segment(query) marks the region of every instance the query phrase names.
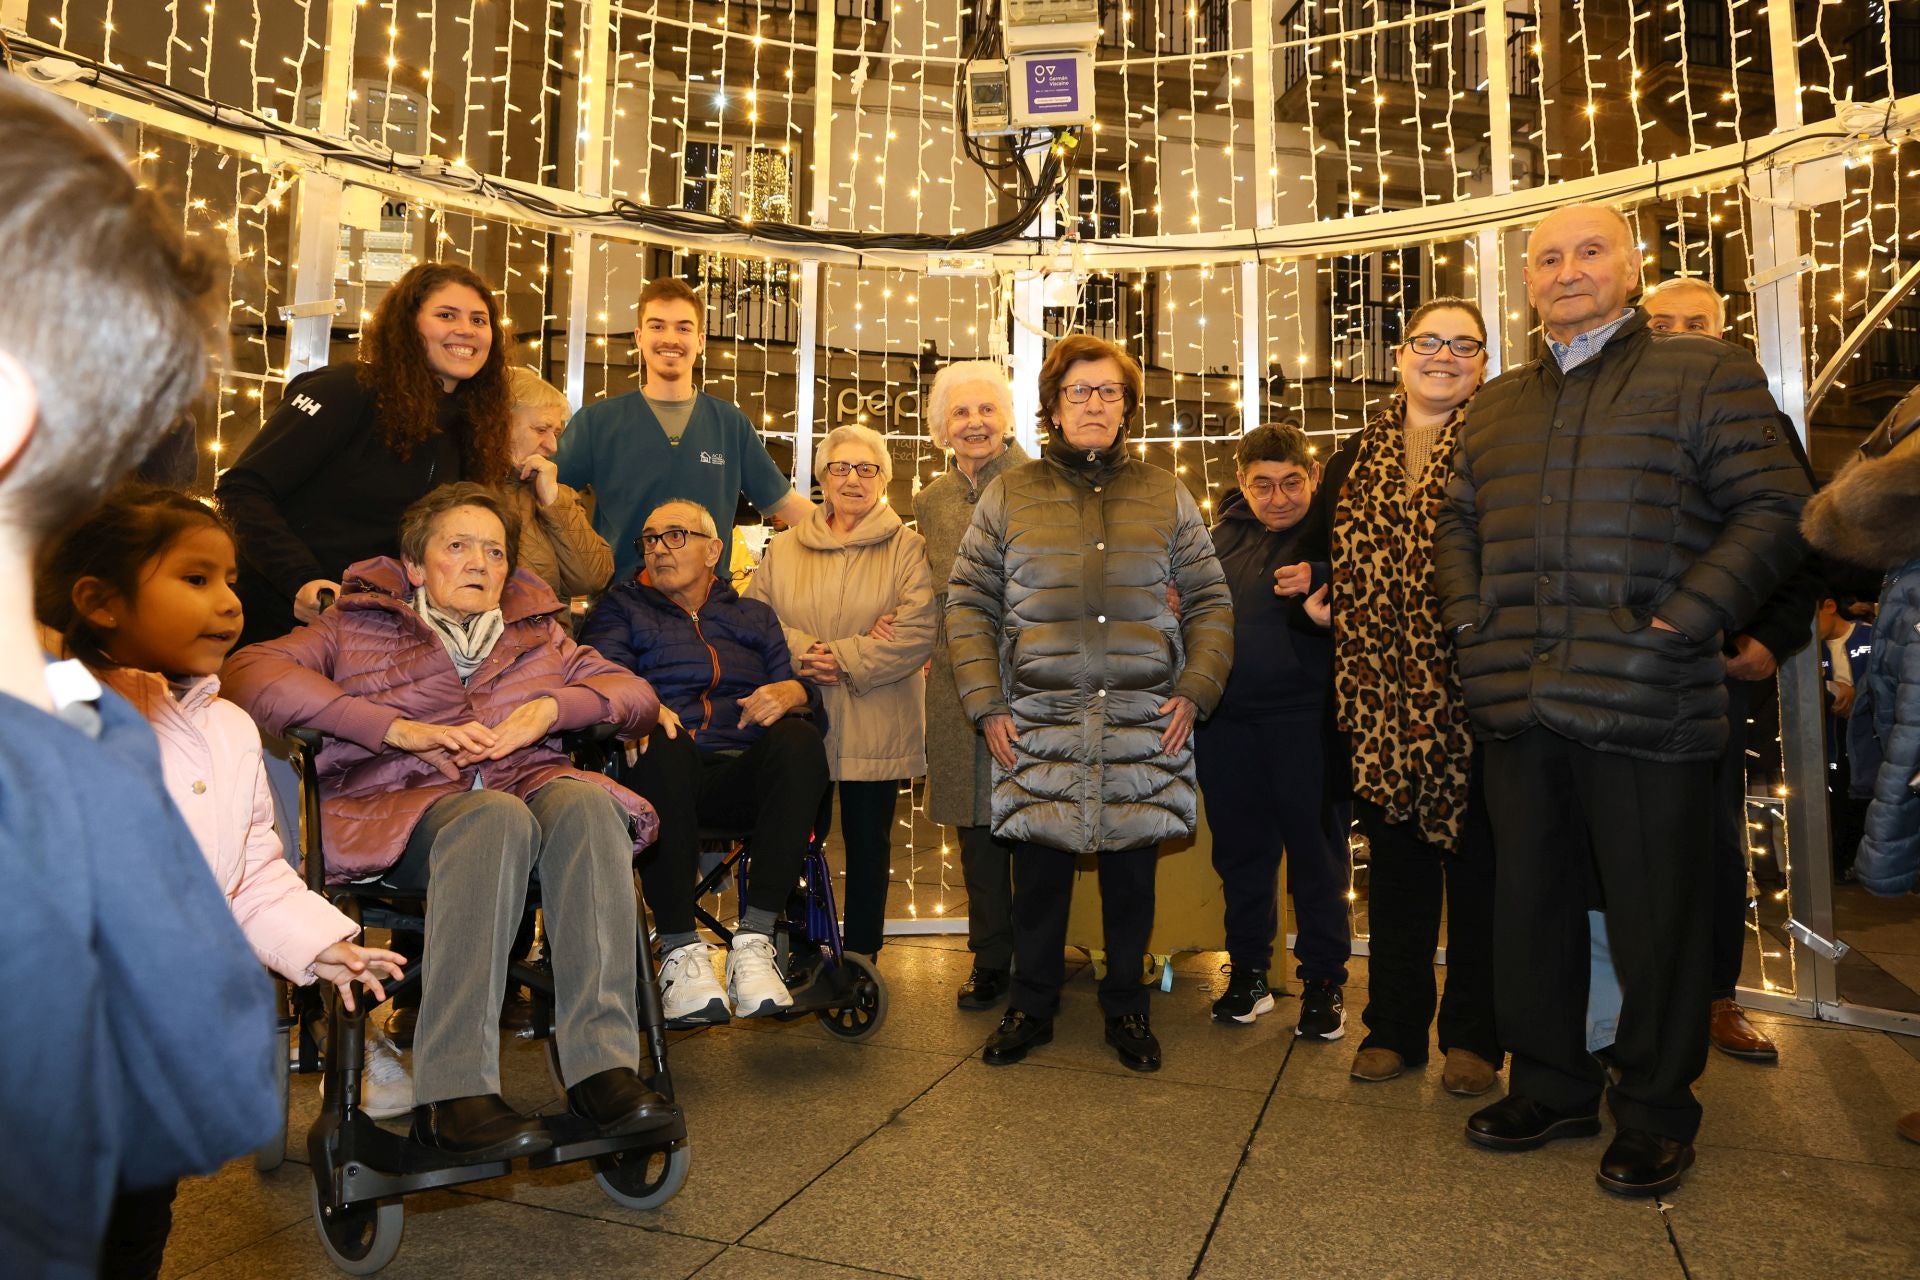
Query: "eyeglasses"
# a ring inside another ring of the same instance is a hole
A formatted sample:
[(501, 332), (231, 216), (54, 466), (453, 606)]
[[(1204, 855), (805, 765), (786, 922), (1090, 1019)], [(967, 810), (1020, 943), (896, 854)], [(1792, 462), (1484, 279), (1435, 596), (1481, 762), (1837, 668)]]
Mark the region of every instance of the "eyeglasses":
[(1438, 353), (1444, 345), (1455, 355), (1462, 358), (1470, 358), (1479, 354), (1487, 345), (1481, 340), (1469, 337), (1446, 339), (1431, 333), (1416, 334), (1407, 339), (1405, 345), (1418, 354), (1431, 356)]
[(663, 543), (669, 550), (678, 550), (684, 548), (692, 531), (677, 526), (656, 532), (643, 532), (635, 541), (635, 546), (643, 552), (650, 552)]
[(1114, 403), (1122, 400), (1126, 391), (1124, 384), (1116, 383), (1095, 384), (1075, 383), (1063, 387), (1062, 392), (1068, 401), (1077, 404), (1086, 403), (1096, 392), (1103, 402)]
[(1307, 477), (1294, 474), (1276, 483), (1266, 479), (1257, 479), (1247, 484), (1245, 488), (1249, 496), (1262, 500), (1268, 499), (1277, 491), (1291, 499), (1298, 498), (1307, 491), (1309, 484)]
[(879, 475), (881, 468), (879, 464), (870, 462), (854, 463), (842, 461), (834, 461), (826, 464), (826, 472), (837, 477), (844, 477), (851, 473), (856, 473), (860, 478), (871, 479)]

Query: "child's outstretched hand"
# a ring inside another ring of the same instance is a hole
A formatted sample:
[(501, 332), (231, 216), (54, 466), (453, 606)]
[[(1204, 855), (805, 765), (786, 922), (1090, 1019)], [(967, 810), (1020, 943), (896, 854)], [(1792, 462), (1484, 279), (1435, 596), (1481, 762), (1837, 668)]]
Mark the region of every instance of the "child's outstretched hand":
[(330, 945), (315, 957), (312, 967), (318, 977), (335, 985), (349, 1011), (356, 1010), (351, 987), (356, 980), (368, 987), (378, 1003), (385, 1001), (386, 995), (379, 974), (395, 979), (401, 977), (407, 958), (390, 950), (362, 947), (347, 940)]

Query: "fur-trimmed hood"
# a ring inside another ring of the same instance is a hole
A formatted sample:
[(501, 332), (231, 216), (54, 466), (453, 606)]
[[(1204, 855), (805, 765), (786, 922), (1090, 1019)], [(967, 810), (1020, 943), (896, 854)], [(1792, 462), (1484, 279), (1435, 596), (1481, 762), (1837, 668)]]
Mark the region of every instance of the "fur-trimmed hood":
[(1880, 458), (1854, 460), (1806, 505), (1801, 528), (1809, 544), (1824, 554), (1876, 571), (1890, 571), (1920, 558), (1920, 440), (1920, 436)]

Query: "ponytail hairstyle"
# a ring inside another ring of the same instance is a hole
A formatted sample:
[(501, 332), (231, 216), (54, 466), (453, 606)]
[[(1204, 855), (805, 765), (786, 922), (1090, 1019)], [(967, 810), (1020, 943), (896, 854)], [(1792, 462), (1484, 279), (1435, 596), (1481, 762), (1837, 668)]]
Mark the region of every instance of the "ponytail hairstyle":
[[(480, 483), (501, 483), (512, 470), (509, 447), (512, 396), (508, 379), (508, 338), (501, 324), (498, 305), (492, 286), (481, 276), (462, 264), (434, 262), (416, 265), (391, 287), (362, 332), (358, 374), (361, 385), (375, 394), (380, 425), (386, 445), (404, 460), (435, 432), (442, 399), (449, 394), (462, 397), (467, 427), (459, 441), (465, 477)], [(417, 318), (432, 294), (450, 284), (468, 287), (484, 301), (491, 330), (490, 349), (481, 370), (450, 393), (444, 391), (428, 360)]]
[(90, 622), (74, 596), (76, 587), (84, 578), (96, 578), (128, 602), (138, 596), (142, 568), (161, 555), (183, 535), (198, 528), (211, 527), (232, 535), (231, 527), (213, 508), (175, 491), (147, 484), (129, 484), (112, 491), (98, 507), (49, 545), (40, 556), (35, 579), (35, 611), (40, 623), (61, 635), (69, 653), (96, 670), (117, 666), (104, 650), (107, 638)]

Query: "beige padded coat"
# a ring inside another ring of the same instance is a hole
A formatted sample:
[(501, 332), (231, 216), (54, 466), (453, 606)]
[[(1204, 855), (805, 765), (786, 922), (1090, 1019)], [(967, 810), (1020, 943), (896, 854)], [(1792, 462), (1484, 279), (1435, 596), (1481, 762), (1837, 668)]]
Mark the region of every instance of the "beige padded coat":
[[(796, 665), (814, 643), (825, 643), (844, 671), (839, 683), (821, 686), (827, 717), (826, 747), (831, 777), (837, 781), (879, 781), (920, 777), (926, 768), (923, 667), (932, 651), (935, 627), (932, 586), (924, 539), (881, 502), (844, 538), (829, 526), (829, 507), (819, 505), (803, 523), (773, 538), (743, 595), (769, 604), (780, 620)], [(895, 640), (885, 642), (866, 635), (881, 616), (893, 613)]]
[[(1162, 751), (1158, 738), (1170, 719), (1157, 709), (1173, 694), (1191, 698), (1203, 718), (1217, 705), (1233, 660), (1232, 598), (1197, 505), (1173, 474), (1125, 456), (1124, 438), (1095, 457), (1050, 442), (1042, 459), (1006, 471), (987, 488), (953, 565), (945, 619), (956, 684), (966, 712), (977, 724), (994, 713), (1011, 713), (1018, 733), (1015, 769), (996, 768), (991, 820), (997, 835), (1075, 852), (1125, 850), (1191, 835), (1198, 818), (1191, 739), (1174, 755)], [(1183, 606), (1176, 618), (1167, 599), (1171, 581)]]

